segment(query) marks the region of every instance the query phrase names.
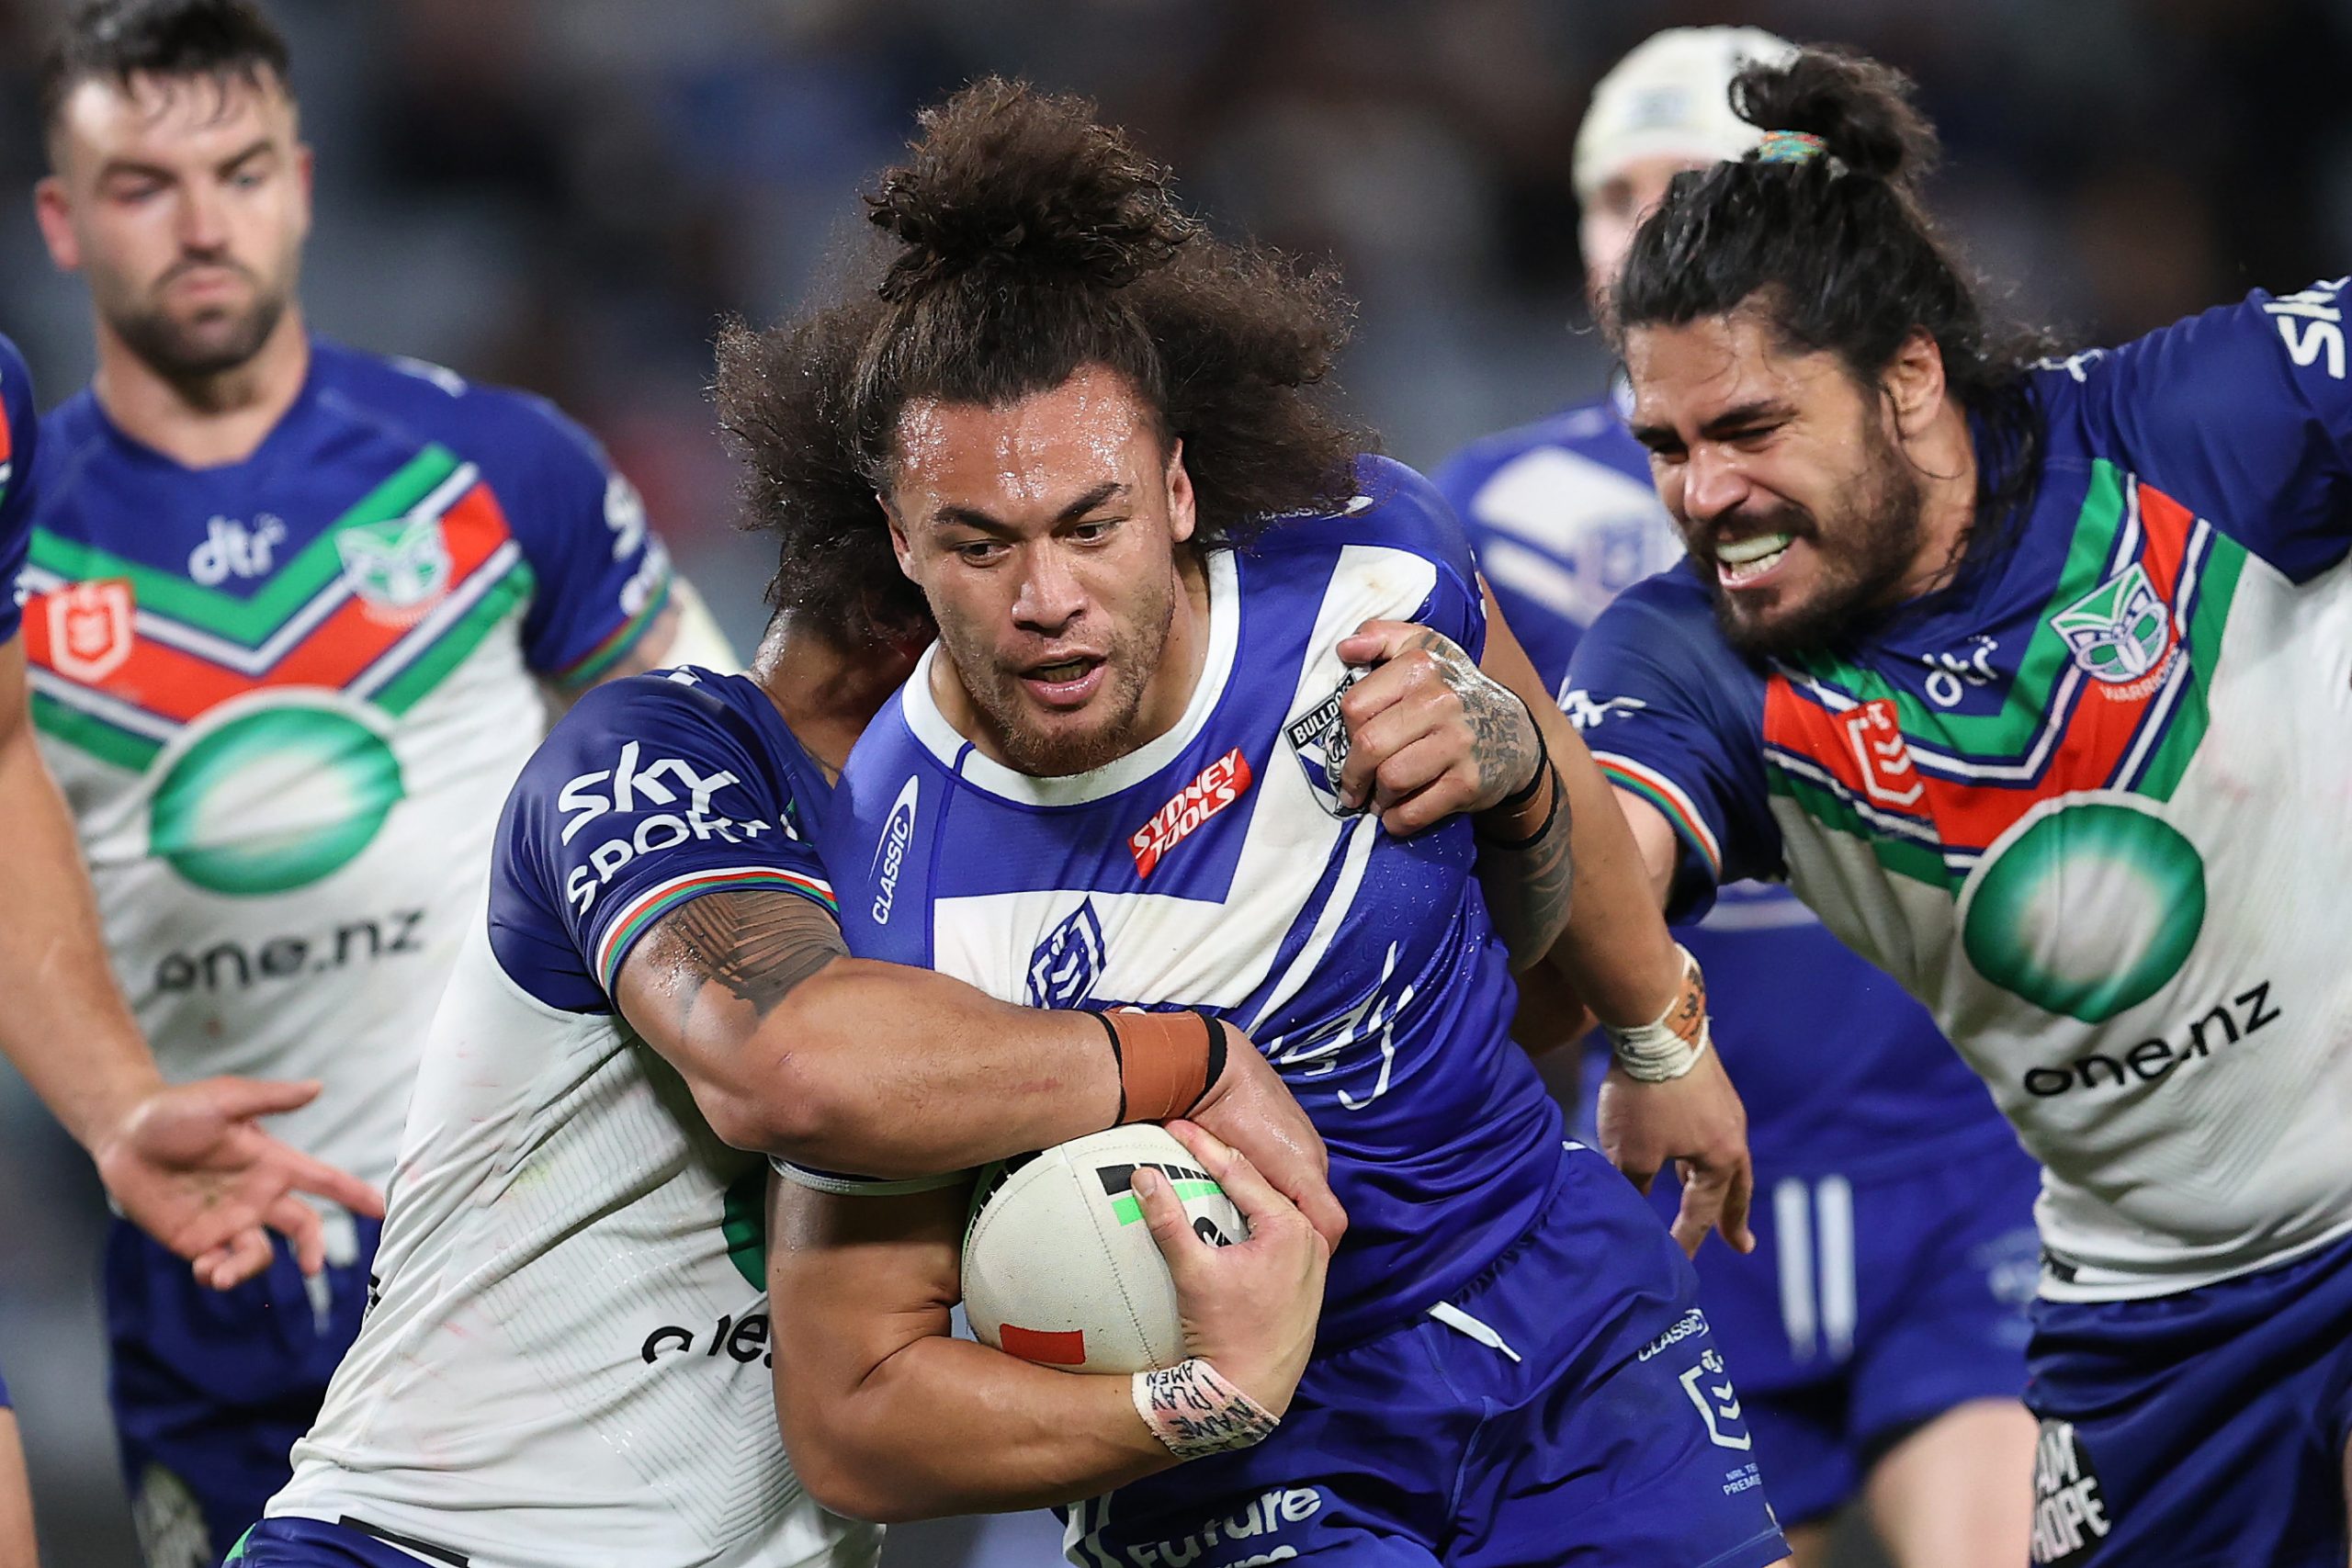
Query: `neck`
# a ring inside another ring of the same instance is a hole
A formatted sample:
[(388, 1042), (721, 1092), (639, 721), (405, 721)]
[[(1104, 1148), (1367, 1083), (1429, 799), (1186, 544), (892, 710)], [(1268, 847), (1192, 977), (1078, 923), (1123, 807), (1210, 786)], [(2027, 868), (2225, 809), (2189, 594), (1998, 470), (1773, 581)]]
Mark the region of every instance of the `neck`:
[(309, 370), (310, 347), (299, 306), (289, 305), (257, 353), (236, 367), (204, 376), (175, 378), (145, 362), (103, 321), (97, 328), (97, 369), (92, 385), (100, 402), (115, 424), (133, 439), (190, 468), (217, 467), (248, 458), (295, 401)]
[(821, 631), (806, 615), (788, 613), (775, 620), (758, 652), (751, 671), (799, 742), (832, 778), (837, 778), (857, 739), (878, 709), (910, 675), (922, 649), (894, 648), (848, 649)]
[(1919, 548), (1895, 592), (1896, 601), (1906, 600), (1948, 585), (1957, 573), (1974, 524), (1977, 505), (1978, 467), (1973, 436), (1964, 412), (1956, 401), (1947, 399), (1924, 433), (1904, 444), (1903, 451), (1924, 483)]

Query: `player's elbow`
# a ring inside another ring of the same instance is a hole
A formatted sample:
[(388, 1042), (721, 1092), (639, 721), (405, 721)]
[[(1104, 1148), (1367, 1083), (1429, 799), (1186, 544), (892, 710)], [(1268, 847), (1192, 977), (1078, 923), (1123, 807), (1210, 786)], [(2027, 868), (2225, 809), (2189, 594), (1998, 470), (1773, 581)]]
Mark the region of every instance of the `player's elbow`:
[(788, 1048), (769, 1052), (748, 1052), (749, 1060), (695, 1085), (696, 1102), (714, 1134), (736, 1149), (799, 1163), (825, 1165), (850, 1141), (843, 1136), (843, 1124), (853, 1113), (848, 1096), (821, 1062), (812, 1061), (807, 1053)]
[(842, 1394), (821, 1401), (785, 1393), (779, 1386), (778, 1411), (782, 1437), (796, 1474), (807, 1495), (831, 1513), (887, 1527), (936, 1516), (921, 1506), (915, 1488), (901, 1483), (900, 1468), (870, 1439), (856, 1414), (857, 1393)]

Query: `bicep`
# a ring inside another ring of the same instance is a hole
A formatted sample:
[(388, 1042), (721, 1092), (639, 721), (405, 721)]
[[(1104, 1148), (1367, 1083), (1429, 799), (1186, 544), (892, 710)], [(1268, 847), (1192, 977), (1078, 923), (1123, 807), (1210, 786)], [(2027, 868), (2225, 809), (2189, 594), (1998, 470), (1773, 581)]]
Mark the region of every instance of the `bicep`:
[(854, 1388), (907, 1346), (951, 1333), (952, 1307), (959, 1298), (961, 1230), (971, 1190), (967, 1180), (923, 1192), (873, 1196), (821, 1191), (779, 1175), (771, 1175), (767, 1243), (768, 1280), (775, 1332), (776, 1383), (786, 1421)]

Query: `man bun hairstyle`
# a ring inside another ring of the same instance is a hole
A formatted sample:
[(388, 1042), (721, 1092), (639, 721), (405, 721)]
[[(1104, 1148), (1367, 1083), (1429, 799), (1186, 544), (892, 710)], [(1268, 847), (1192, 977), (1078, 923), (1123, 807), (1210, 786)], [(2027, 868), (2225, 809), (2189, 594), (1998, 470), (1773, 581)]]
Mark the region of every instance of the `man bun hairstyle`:
[(1937, 342), (1949, 390), (1977, 423), (1980, 517), (1970, 552), (2029, 503), (2039, 479), (2043, 437), (2026, 372), (2052, 345), (2042, 333), (1988, 326), (1976, 281), (1925, 209), (1919, 187), (1939, 160), (1939, 137), (1914, 104), (1911, 81), (1894, 68), (1842, 48), (1806, 48), (1782, 62), (1750, 64), (1730, 85), (1732, 107), (1768, 136), (1747, 158), (1677, 175), (1657, 209), (1638, 228), (1607, 314), (1613, 333), (1651, 325), (1677, 326), (1745, 307), (1758, 311), (1784, 348), (1836, 354), (1857, 384), (1870, 389), (1915, 330)]
[(1327, 378), (1350, 324), (1351, 309), (1329, 271), (1303, 269), (1269, 249), (1219, 241), (1176, 201), (1167, 171), (1142, 155), (1125, 132), (1098, 123), (1090, 102), (989, 77), (922, 113), (908, 161), (885, 174), (865, 201), (885, 252), (844, 300), (765, 332), (732, 322), (719, 337), (717, 386), (721, 424), (747, 463), (747, 525), (775, 535), (782, 558), (769, 595), (776, 608), (808, 612), (847, 642), (929, 634), (922, 594), (898, 570), (876, 491), (888, 490), (901, 411), (917, 400), (1000, 407), (1060, 385), (1083, 366), (1102, 366), (1122, 378), (1148, 411), (1163, 443), (1181, 440), (1196, 502), (1196, 547), (1233, 545), (1276, 514), (1329, 510), (1351, 492), (1351, 461), (1372, 440), (1336, 411)]
[(65, 100), (81, 83), (97, 79), (129, 91), (135, 78), (204, 79), (225, 91), (232, 84), (261, 88), (273, 85), (290, 94), (290, 55), (284, 38), (254, 0), (82, 0), (74, 6), (45, 52), (38, 72), (38, 103), (44, 132), (54, 133), (61, 123)]

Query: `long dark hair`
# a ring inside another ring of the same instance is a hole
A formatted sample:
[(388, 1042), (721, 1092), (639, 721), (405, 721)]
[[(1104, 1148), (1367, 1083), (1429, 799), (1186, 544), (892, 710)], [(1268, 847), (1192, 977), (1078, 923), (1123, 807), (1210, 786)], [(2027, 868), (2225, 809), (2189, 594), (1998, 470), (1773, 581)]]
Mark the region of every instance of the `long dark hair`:
[(1939, 155), (1937, 135), (1914, 105), (1909, 79), (1887, 65), (1840, 49), (1813, 48), (1777, 64), (1751, 64), (1732, 82), (1733, 108), (1759, 130), (1808, 133), (1824, 144), (1816, 154), (1777, 161), (1750, 157), (1676, 176), (1661, 204), (1638, 229), (1608, 313), (1615, 333), (1647, 324), (1676, 326), (1745, 306), (1758, 310), (1785, 347), (1836, 354), (1857, 384), (1871, 388), (1914, 331), (1926, 331), (1939, 347), (1948, 389), (1977, 422), (1979, 518), (1969, 546), (1973, 557), (2024, 510), (2038, 487), (2045, 436), (2027, 370), (2055, 345), (2045, 333), (1989, 325), (1978, 284), (1928, 214), (1917, 188)]
[(1181, 438), (1196, 500), (1196, 547), (1230, 546), (1280, 513), (1329, 510), (1351, 491), (1351, 461), (1372, 439), (1337, 411), (1325, 379), (1350, 325), (1351, 309), (1329, 271), (1302, 268), (1268, 249), (1217, 241), (1173, 198), (1166, 171), (1141, 156), (1124, 133), (1096, 122), (1091, 103), (991, 77), (922, 113), (910, 160), (885, 174), (866, 201), (871, 220), (893, 240), (887, 261), (840, 303), (765, 332), (731, 323), (718, 343), (719, 421), (747, 463), (748, 523), (776, 536), (781, 558), (769, 597), (778, 608), (808, 611), (846, 641), (928, 631), (928, 609), (897, 567), (876, 492), (888, 488), (900, 411), (914, 399), (1001, 406), (1060, 385), (1083, 365), (1103, 365), (1122, 377), (1156, 419), (1162, 440)]

